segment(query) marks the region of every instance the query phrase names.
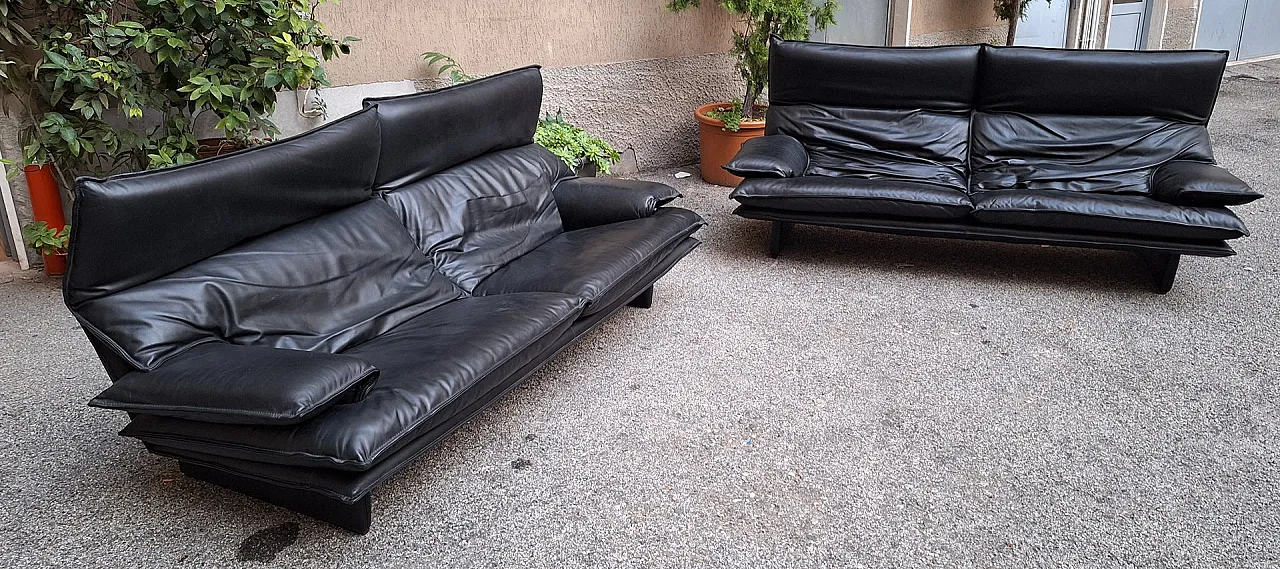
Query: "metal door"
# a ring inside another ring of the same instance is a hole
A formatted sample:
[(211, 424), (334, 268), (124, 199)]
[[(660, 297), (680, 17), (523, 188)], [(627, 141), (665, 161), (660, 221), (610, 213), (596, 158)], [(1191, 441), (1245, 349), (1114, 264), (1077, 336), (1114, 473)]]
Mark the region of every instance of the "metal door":
[(841, 0), (834, 15), (836, 23), (825, 30), (813, 32), (811, 39), (815, 41), (848, 44), (881, 46), (888, 45), (888, 23), (890, 0)]
[(1250, 0), (1247, 4), (1238, 53), (1238, 59), (1247, 59), (1280, 54), (1280, 0)]
[(1108, 49), (1136, 50), (1145, 48), (1145, 37), (1147, 2), (1143, 0), (1114, 0), (1111, 9), (1106, 45)]
[(1015, 44), (1022, 46), (1053, 47), (1059, 48), (1066, 47), (1068, 17), (1070, 0), (1027, 0), (1027, 17), (1018, 23)]
[(1203, 0), (1197, 31), (1195, 47), (1202, 49), (1222, 49), (1230, 51), (1232, 60), (1255, 58), (1280, 54), (1280, 3), (1276, 0)]

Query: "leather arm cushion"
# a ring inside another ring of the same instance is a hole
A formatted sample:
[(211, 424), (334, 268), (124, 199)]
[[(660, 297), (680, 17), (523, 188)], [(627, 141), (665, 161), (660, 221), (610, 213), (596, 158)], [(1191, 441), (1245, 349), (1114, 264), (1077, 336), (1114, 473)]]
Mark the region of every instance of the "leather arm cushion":
[(302, 422), (331, 405), (360, 401), (378, 376), (378, 369), (359, 358), (343, 355), (220, 343), (209, 343), (196, 346), (149, 372), (139, 371), (126, 374), (90, 402), (91, 406), (152, 415), (160, 415), (205, 422), (264, 425), (286, 425)]
[(554, 197), (561, 216), (565, 231), (569, 231), (652, 216), (659, 207), (682, 196), (675, 188), (657, 182), (589, 177), (585, 178), (573, 178), (562, 181), (553, 189)]
[(1153, 197), (1158, 200), (1175, 205), (1204, 207), (1238, 205), (1243, 205), (1264, 196), (1223, 168), (1207, 163), (1188, 161), (1172, 161), (1156, 169), (1152, 181)]
[(732, 174), (746, 178), (773, 177), (788, 177), (803, 176), (808, 166), (809, 158), (807, 151), (799, 141), (789, 135), (769, 135), (750, 139), (743, 144), (741, 150), (723, 167)]

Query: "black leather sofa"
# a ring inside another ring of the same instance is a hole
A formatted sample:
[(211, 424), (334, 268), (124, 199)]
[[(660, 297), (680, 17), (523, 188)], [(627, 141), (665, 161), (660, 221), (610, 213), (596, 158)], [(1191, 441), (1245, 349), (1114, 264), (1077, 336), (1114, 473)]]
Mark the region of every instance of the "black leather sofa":
[(725, 168), (745, 179), (732, 193), (738, 216), (772, 222), (770, 255), (777, 256), (793, 223), (810, 224), (888, 233), (1125, 250), (1140, 253), (1152, 263), (1159, 293), (1171, 289), (1181, 255), (1224, 256), (1235, 254), (1225, 241), (1247, 235), (1246, 227), (1227, 207), (1262, 197), (1216, 164), (1206, 128), (1225, 66), (1226, 51), (1149, 52), (1068, 50), (977, 45), (915, 48), (882, 48), (774, 40), (770, 47), (770, 84), (766, 136), (749, 141)]
[(114, 383), (90, 404), (130, 412), (123, 435), (140, 439), (151, 452), (178, 459), (182, 472), (362, 533), (370, 529), (370, 491), (509, 390), (559, 351), (625, 305), (649, 307), (654, 282), (700, 243), (691, 236), (704, 222), (694, 212), (662, 205), (679, 196), (670, 186), (647, 182), (576, 178), (561, 160), (532, 142), (542, 96), (541, 72), (533, 66), (433, 92), (366, 101), (366, 109), (305, 134), (235, 154), (164, 170), (78, 181), (73, 223), (77, 227), (63, 293)]

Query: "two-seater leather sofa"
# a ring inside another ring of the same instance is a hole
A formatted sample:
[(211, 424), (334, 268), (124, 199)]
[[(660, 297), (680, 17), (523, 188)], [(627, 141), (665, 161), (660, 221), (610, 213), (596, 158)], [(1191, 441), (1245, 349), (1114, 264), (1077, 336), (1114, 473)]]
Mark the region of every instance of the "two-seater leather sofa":
[(902, 234), (1137, 251), (1152, 263), (1159, 293), (1171, 289), (1181, 255), (1224, 256), (1235, 254), (1225, 241), (1247, 235), (1245, 224), (1227, 208), (1262, 196), (1215, 164), (1207, 128), (1228, 54), (1218, 51), (1091, 51), (973, 45), (913, 48), (880, 48), (775, 40), (770, 47), (770, 83), (766, 135), (747, 142), (725, 169), (746, 178), (730, 195), (740, 203), (736, 215), (772, 222), (770, 253), (776, 257), (792, 224), (798, 223)]
[(699, 243), (691, 235), (704, 224), (693, 211), (661, 206), (679, 194), (659, 183), (576, 178), (560, 159), (532, 142), (542, 96), (541, 72), (534, 66), (432, 92), (367, 101), (365, 109), (302, 135), (215, 159), (169, 169), (78, 181), (65, 301), (80, 323), (114, 383), (90, 404), (129, 412), (130, 421), (120, 434), (141, 440), (151, 452), (178, 459), (182, 472), (362, 533), (370, 529), (370, 491), (517, 384), (564, 347), (625, 305), (648, 307), (654, 282)]

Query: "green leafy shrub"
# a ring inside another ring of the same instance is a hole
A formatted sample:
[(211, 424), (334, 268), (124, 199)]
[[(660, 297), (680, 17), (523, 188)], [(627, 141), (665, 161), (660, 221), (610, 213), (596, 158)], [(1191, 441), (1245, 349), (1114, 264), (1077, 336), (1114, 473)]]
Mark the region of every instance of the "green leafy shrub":
[(313, 12), (321, 0), (8, 0), (0, 14), (0, 85), (24, 102), (31, 125), (21, 133), (27, 163), (55, 163), (61, 175), (161, 167), (195, 160), (197, 144), (193, 130), (194, 116), (210, 111), (220, 119), (216, 126), (233, 139), (248, 142), (255, 135), (271, 136), (279, 132), (268, 118), (275, 108), (277, 91), (327, 86), (321, 62), (349, 52), (353, 38), (335, 39), (326, 34)]
[[(770, 37), (775, 35), (788, 39), (809, 39), (811, 26), (821, 31), (834, 22), (834, 12), (837, 6), (836, 0), (719, 0), (719, 4), (730, 13), (741, 16), (741, 27), (733, 31), (733, 45), (730, 53), (736, 58), (736, 68), (747, 84), (740, 108), (748, 113), (746, 119), (760, 119), (763, 115), (759, 112), (763, 107), (756, 104), (768, 81), (768, 50)], [(701, 0), (668, 0), (667, 9), (674, 13), (701, 6)]]
[(590, 135), (583, 129), (564, 120), (559, 111), (554, 116), (547, 114), (545, 118), (539, 121), (534, 137), (534, 142), (550, 151), (571, 167), (576, 168), (586, 163), (594, 164), (601, 174), (610, 174), (611, 166), (620, 160), (620, 153), (601, 138)]
[(48, 226), (45, 221), (26, 224), (22, 229), (22, 236), (26, 244), (41, 254), (46, 256), (65, 253), (69, 244), (71, 230), (71, 226), (67, 225), (57, 230)]

